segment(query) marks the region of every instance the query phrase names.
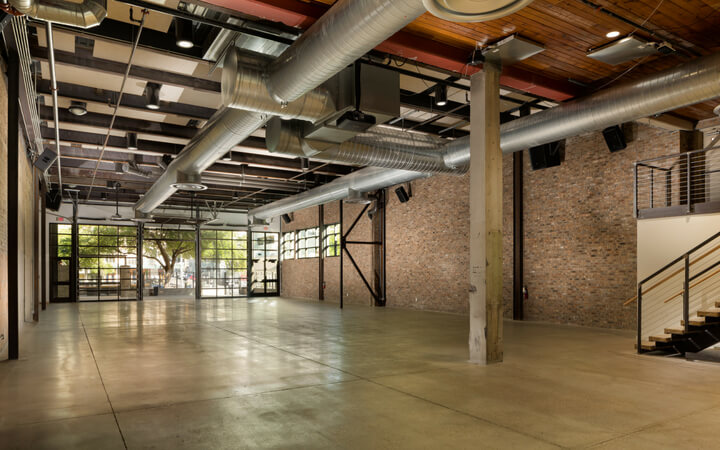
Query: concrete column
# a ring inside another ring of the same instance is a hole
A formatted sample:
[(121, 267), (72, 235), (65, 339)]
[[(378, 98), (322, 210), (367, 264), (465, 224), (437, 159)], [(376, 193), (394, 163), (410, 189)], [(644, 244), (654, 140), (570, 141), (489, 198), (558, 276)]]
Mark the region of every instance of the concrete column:
[(486, 62), (483, 70), (471, 77), (471, 139), (470, 186), (470, 329), (469, 344), (471, 363), (484, 364), (503, 361), (502, 328), (502, 153), (500, 147), (500, 136), (499, 65)]

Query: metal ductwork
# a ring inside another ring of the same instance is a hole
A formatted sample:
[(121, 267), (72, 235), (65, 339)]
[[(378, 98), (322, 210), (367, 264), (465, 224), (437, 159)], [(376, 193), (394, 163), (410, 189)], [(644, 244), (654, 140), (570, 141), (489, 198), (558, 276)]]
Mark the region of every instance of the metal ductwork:
[(466, 138), (461, 142), (444, 140), (424, 133), (408, 132), (384, 126), (377, 126), (342, 143), (338, 144), (302, 138), (303, 129), (294, 123), (274, 118), (268, 124), (266, 138), (268, 149), (273, 152), (311, 158), (318, 160), (338, 163), (398, 169), (430, 173), (448, 173), (462, 175), (467, 171), (467, 161), (463, 162), (457, 159), (458, 149), (466, 148), (469, 161), (469, 142)]
[(390, 186), (403, 183), (417, 179), (431, 176), (431, 174), (395, 169), (388, 169), (373, 167), (369, 167), (336, 179), (329, 183), (296, 195), (251, 210), (250, 215), (255, 218), (263, 220), (279, 216), (286, 213), (347, 198), (353, 191), (360, 192), (370, 192)]
[(55, 23), (83, 28), (89, 28), (97, 26), (103, 21), (107, 14), (107, 7), (106, 0), (85, 0), (81, 3), (77, 3), (63, 0), (16, 0), (9, 0), (9, 2), (16, 10), (33, 18)]
[(221, 89), (223, 106), (232, 108), (275, 115), (287, 119), (297, 119), (311, 122), (315, 122), (331, 115), (336, 112), (335, 104), (329, 91), (322, 87), (317, 87), (301, 97), (297, 100), (287, 104), (281, 104), (272, 99), (266, 85), (265, 67), (257, 57), (250, 57), (241, 53), (239, 49), (233, 48), (227, 52), (223, 66)]
[(189, 142), (183, 150), (172, 162), (144, 196), (135, 204), (135, 210), (140, 213), (149, 214), (169, 197), (176, 192), (177, 188), (171, 187), (184, 175), (198, 175), (227, 153), (231, 149), (246, 139), (254, 132), (266, 123), (268, 116), (263, 114), (232, 109), (221, 109), (209, 120), (207, 125)]
[(350, 1), (339, 1), (314, 24), (278, 58), (269, 66), (267, 86), (272, 98), (281, 104), (292, 102), (329, 79), (344, 68), (384, 41), (425, 12), (422, 0), (354, 0)]
[[(551, 109), (517, 119), (501, 126), (501, 148), (505, 154), (560, 140), (565, 138), (654, 115), (720, 97), (720, 53), (702, 58), (663, 72), (636, 80), (624, 85), (602, 91), (585, 98), (570, 102)], [(392, 169), (381, 169), (373, 167), (361, 170), (335, 180), (327, 185), (251, 210), (250, 215), (259, 219), (266, 219), (309, 207), (345, 198), (348, 188), (366, 192), (410, 181), (429, 174)], [(449, 166), (468, 164), (470, 156), (469, 138), (455, 140), (446, 157)]]
[[(269, 66), (267, 72), (266, 89), (283, 110), (294, 108), (292, 103), (319, 86), (361, 56), (371, 50), (424, 12), (421, 0), (340, 0)], [(135, 207), (139, 213), (149, 213), (176, 191), (172, 186), (179, 172), (194, 171), (198, 173), (209, 166), (263, 125), (270, 117), (265, 113), (223, 108), (183, 150)], [(258, 98), (264, 100), (264, 89)]]
[(617, 87), (607, 89), (583, 99), (575, 100), (547, 110), (509, 122), (501, 127), (501, 147), (504, 152), (513, 152), (548, 143), (615, 125), (666, 112), (712, 99), (720, 95), (720, 53), (717, 53)]

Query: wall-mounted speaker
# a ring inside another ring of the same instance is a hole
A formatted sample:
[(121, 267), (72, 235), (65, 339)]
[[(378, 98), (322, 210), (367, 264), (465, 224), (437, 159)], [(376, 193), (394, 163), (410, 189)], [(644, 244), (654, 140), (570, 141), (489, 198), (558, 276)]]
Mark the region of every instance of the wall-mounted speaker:
[(627, 148), (627, 144), (625, 135), (623, 131), (620, 126), (616, 125), (607, 128), (603, 130), (603, 136), (606, 142), (608, 149), (612, 152), (616, 152)]
[(50, 168), (57, 158), (57, 154), (52, 150), (48, 148), (49, 149), (45, 149), (35, 162), (34, 165), (43, 172), (44, 172)]
[(53, 211), (58, 211), (62, 202), (62, 197), (61, 197), (59, 189), (53, 188), (46, 193), (46, 208)]
[(531, 166), (533, 170), (538, 170), (558, 166), (564, 161), (565, 141), (563, 140), (530, 148), (529, 151)]
[(284, 214), (281, 216), (283, 220), (286, 224), (288, 224), (292, 222), (292, 219), (290, 215), (288, 214)]
[(404, 186), (401, 186), (395, 189), (396, 196), (397, 194), (398, 199), (401, 203), (405, 203), (409, 201), (410, 197), (408, 193), (405, 189)]

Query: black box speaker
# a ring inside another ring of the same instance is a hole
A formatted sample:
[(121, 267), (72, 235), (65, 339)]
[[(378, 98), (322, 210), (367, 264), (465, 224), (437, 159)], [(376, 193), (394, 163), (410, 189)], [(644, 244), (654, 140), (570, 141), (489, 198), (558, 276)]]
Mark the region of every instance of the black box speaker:
[(398, 199), (401, 203), (405, 203), (409, 201), (410, 200), (410, 196), (403, 186), (401, 186), (395, 189), (396, 196), (397, 194)]
[(620, 127), (616, 125), (607, 128), (603, 130), (603, 135), (607, 145), (610, 152), (616, 152), (627, 148), (627, 144), (624, 132)]
[(57, 154), (52, 150), (48, 148), (49, 149), (45, 149), (35, 162), (34, 165), (43, 172), (47, 171), (50, 168), (57, 158)]
[(564, 159), (564, 153), (565, 141), (559, 141), (530, 148), (529, 150), (531, 166), (533, 170), (538, 170), (561, 165), (561, 164)]
[(59, 189), (53, 188), (46, 193), (46, 208), (53, 211), (58, 211), (62, 202), (62, 197), (61, 197)]

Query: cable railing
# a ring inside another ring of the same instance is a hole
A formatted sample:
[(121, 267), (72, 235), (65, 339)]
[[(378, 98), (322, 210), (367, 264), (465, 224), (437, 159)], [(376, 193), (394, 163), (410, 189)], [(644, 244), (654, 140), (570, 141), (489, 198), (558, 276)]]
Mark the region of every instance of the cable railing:
[(12, 18), (12, 25), (18, 51), (24, 90), (26, 97), (26, 101), (30, 115), (29, 119), (34, 140), (31, 144), (35, 153), (41, 154), (43, 150), (42, 138), (40, 131), (40, 122), (37, 105), (38, 98), (35, 86), (35, 80), (36, 76), (32, 68), (33, 64), (28, 41), (26, 20), (26, 16), (16, 16)]
[(677, 216), (691, 214), (701, 214), (720, 211), (720, 146), (705, 149), (655, 158), (635, 163), (635, 214), (638, 219)]
[(643, 351), (643, 341), (653, 336), (661, 336), (671, 329), (676, 334), (688, 333), (695, 322), (703, 319), (696, 317), (698, 311), (712, 308), (720, 298), (720, 231), (672, 261), (638, 283), (636, 296), (628, 300), (625, 305), (637, 301), (637, 343), (638, 353)]

